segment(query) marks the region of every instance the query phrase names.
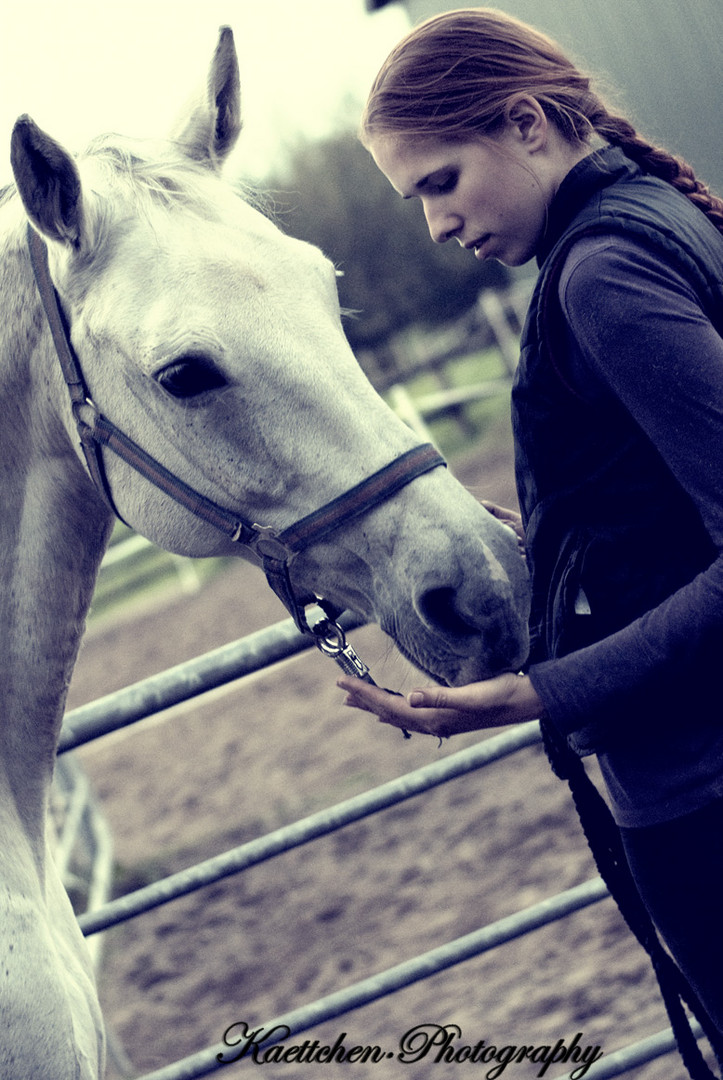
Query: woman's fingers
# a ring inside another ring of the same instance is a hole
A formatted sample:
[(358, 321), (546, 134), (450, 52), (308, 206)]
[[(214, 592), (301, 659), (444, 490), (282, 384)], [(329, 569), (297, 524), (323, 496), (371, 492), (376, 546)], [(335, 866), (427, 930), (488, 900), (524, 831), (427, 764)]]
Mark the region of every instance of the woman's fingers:
[(463, 712), (476, 712), (483, 709), (490, 695), (484, 692), (487, 684), (477, 683), (461, 687), (453, 688), (438, 686), (433, 686), (413, 691), (408, 695), (407, 700), (411, 707), (416, 709), (425, 708), (432, 709), (453, 710)]
[(347, 692), (346, 704), (376, 714), (381, 721), (405, 730), (422, 732), (443, 737), (462, 732), (492, 728), (539, 718), (543, 712), (543, 706), (528, 677), (507, 673), (487, 680), (458, 687), (431, 686), (412, 691), (407, 699), (361, 680), (348, 677), (341, 678), (337, 684)]
[(352, 677), (342, 677), (337, 683), (347, 694), (345, 705), (362, 709), (376, 715), (381, 722), (397, 727), (402, 730), (411, 731), (445, 737), (454, 732), (450, 729), (450, 721), (454, 717), (445, 709), (429, 709), (412, 707), (404, 697)]
[(506, 508), (501, 507), (496, 504), (485, 500), (481, 500), (482, 506), (491, 514), (514, 531), (517, 537), (519, 550), (524, 556), (525, 552), (525, 538), (521, 515), (516, 511)]

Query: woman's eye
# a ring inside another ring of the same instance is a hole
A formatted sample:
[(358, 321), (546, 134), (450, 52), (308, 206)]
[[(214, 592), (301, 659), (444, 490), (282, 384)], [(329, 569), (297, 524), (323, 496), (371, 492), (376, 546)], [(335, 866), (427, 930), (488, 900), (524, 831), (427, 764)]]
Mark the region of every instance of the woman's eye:
[(179, 399), (189, 399), (211, 390), (223, 387), (227, 381), (224, 375), (213, 363), (206, 359), (194, 358), (183, 358), (171, 364), (158, 373), (157, 380), (162, 389), (172, 396)]
[(443, 194), (450, 192), (455, 188), (457, 181), (457, 173), (450, 173), (436, 181), (436, 188), (438, 192)]

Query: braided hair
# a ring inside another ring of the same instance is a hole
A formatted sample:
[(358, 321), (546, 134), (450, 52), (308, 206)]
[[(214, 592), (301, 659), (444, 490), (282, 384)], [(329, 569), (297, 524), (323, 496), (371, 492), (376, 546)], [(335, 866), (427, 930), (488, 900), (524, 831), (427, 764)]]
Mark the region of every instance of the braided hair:
[(491, 9), (472, 8), (442, 13), (418, 25), (396, 46), (382, 66), (371, 89), (361, 121), (360, 139), (368, 147), (376, 135), (393, 134), (419, 138), (464, 139), (476, 136), (493, 136), (502, 129), (517, 98), (533, 96), (567, 141), (579, 146), (590, 143), (594, 135), (619, 148), (646, 172), (665, 181), (683, 193), (723, 232), (723, 199), (715, 196), (687, 162), (646, 140), (627, 119), (613, 114), (599, 95), (591, 89), (591, 79), (579, 70), (552, 39), (513, 17)]

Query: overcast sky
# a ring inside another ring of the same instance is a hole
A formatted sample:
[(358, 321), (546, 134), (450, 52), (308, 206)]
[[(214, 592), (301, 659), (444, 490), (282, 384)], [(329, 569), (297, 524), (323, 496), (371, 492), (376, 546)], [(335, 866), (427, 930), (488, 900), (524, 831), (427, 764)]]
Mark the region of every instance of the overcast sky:
[(339, 114), (345, 95), (352, 93), (362, 100), (381, 61), (409, 26), (403, 11), (395, 4), (373, 15), (366, 14), (363, 0), (73, 0), (4, 0), (0, 15), (0, 185), (11, 180), (8, 146), (13, 123), (19, 114), (29, 113), (42, 127), (71, 150), (80, 149), (92, 136), (109, 130), (142, 137), (164, 135), (191, 93), (204, 79), (221, 24), (233, 26), (240, 62), (245, 124), (245, 134), (233, 168), (257, 177), (275, 157), (278, 147), (301, 132), (314, 136), (325, 131)]

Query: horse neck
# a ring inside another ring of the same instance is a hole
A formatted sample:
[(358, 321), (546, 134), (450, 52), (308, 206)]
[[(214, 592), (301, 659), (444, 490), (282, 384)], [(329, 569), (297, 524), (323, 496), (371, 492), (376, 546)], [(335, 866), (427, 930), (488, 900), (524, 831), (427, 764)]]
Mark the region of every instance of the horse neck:
[(20, 827), (38, 860), (43, 860), (47, 801), (66, 694), (111, 519), (93, 490), (75, 452), (60, 413), (68, 398), (40, 308), (20, 232), (5, 239), (0, 248), (0, 330), (6, 337), (0, 341), (0, 488), (0, 658), (0, 836)]

